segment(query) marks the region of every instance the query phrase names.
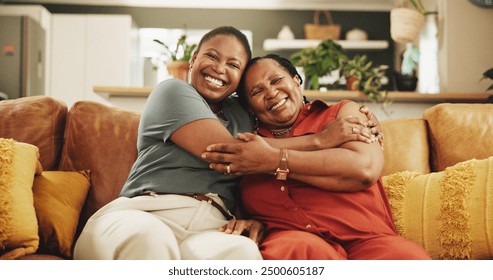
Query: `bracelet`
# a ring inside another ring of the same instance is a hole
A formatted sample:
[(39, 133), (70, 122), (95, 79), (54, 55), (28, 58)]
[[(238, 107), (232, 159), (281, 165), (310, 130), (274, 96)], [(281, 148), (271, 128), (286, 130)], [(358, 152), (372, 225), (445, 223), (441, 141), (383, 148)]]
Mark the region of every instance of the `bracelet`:
[(288, 150), (285, 148), (281, 148), (280, 151), (280, 163), (275, 173), (277, 181), (278, 180), (287, 180), (287, 178), (289, 173), (288, 164)]

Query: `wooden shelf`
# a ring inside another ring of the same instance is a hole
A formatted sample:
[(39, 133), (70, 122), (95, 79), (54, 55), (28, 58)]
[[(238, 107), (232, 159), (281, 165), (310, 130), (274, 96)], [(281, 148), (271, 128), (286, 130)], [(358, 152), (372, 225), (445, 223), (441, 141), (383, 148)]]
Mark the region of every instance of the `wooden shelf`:
[[(389, 93), (389, 98), (396, 102), (437, 103), (493, 103), (493, 94), (489, 93), (451, 93), (429, 94), (425, 94), (414, 92), (401, 92), (393, 91)], [(338, 101), (342, 99), (347, 99), (355, 101), (369, 101), (366, 95), (358, 91), (336, 90), (321, 91), (311, 90), (306, 90), (302, 93), (310, 100), (318, 99), (330, 101)], [(94, 86), (93, 91), (103, 96), (110, 97), (131, 97), (147, 98), (154, 87), (125, 87), (103, 86)]]
[[(270, 39), (266, 39), (263, 43), (263, 49), (266, 51), (293, 50), (306, 48), (311, 47), (316, 47), (322, 40), (310, 40), (300, 39), (290, 40)], [(336, 42), (340, 44), (343, 49), (350, 50), (382, 50), (387, 49), (389, 45), (388, 41), (382, 40), (371, 40), (359, 41), (337, 40)]]
[[(393, 91), (388, 93), (388, 97), (394, 102), (423, 103), (492, 103), (493, 95), (486, 93), (450, 93), (430, 94), (426, 94), (414, 92), (403, 92)], [(329, 101), (339, 101), (343, 99), (347, 99), (358, 102), (363, 101), (369, 101), (366, 95), (359, 91), (335, 90), (324, 91), (306, 90), (305, 89), (304, 94), (309, 100), (319, 99)]]

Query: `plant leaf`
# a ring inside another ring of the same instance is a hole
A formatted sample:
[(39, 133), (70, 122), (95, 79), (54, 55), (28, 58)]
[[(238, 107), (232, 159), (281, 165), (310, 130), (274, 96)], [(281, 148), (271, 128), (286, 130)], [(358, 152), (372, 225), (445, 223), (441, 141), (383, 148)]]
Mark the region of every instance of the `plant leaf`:
[(487, 70), (483, 73), (483, 77), (486, 78), (493, 79), (493, 68), (491, 68)]

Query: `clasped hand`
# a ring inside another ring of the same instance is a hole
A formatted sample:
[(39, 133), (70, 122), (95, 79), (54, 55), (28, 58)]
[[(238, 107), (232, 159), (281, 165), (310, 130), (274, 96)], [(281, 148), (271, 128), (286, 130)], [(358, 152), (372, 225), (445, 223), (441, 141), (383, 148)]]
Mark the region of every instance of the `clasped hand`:
[[(239, 133), (236, 137), (244, 142), (234, 143), (221, 143), (210, 145), (202, 155), (203, 159), (210, 163), (209, 167), (215, 170), (229, 175), (240, 176), (250, 174), (262, 174), (260, 173), (272, 174), (279, 164), (279, 150), (271, 146), (261, 137), (252, 133)], [(328, 149), (337, 147), (349, 141), (358, 141), (366, 143), (370, 143), (378, 141), (383, 150), (383, 135), (380, 130), (380, 125), (369, 111), (368, 121), (364, 123), (357, 117), (345, 117), (337, 119), (326, 124), (320, 133), (313, 135), (317, 140), (318, 146), (317, 150)]]
[[(261, 137), (252, 133), (239, 133), (236, 137), (244, 142), (237, 143), (223, 143), (210, 145), (202, 155), (203, 159), (210, 163), (210, 168), (223, 173), (236, 176), (240, 176), (249, 174), (272, 173), (278, 163), (278, 150), (272, 147)], [(230, 166), (229, 173), (227, 171), (227, 166)], [(258, 155), (264, 155), (261, 157)]]

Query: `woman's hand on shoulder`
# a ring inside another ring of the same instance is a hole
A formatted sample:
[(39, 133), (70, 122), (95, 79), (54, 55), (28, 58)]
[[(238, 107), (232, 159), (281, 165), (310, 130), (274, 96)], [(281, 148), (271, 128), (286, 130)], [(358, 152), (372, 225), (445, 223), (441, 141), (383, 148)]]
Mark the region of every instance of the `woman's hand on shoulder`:
[(373, 139), (370, 129), (367, 128), (366, 124), (362, 122), (360, 118), (351, 116), (347, 116), (345, 117), (341, 117), (327, 123), (319, 134), (321, 144), (323, 149), (330, 148), (334, 148), (339, 146), (349, 141), (359, 141), (367, 143), (371, 143)]
[(263, 240), (264, 234), (264, 228), (263, 224), (256, 220), (250, 219), (245, 220), (241, 219), (240, 220), (232, 219), (225, 225), (219, 229), (221, 231), (227, 234), (243, 235), (248, 237), (258, 244)]
[[(319, 149), (334, 148), (350, 141), (358, 141), (368, 143), (378, 141), (383, 150), (383, 133), (379, 121), (369, 108), (365, 105), (359, 106), (359, 113), (365, 114), (366, 118), (360, 114), (357, 116), (346, 116), (340, 117), (326, 124), (321, 132), (317, 134), (319, 146)], [(358, 105), (354, 102), (350, 102), (354, 104), (353, 108)]]
[(361, 105), (359, 109), (361, 113), (364, 113), (368, 119), (365, 124), (369, 128), (371, 133), (376, 139), (379, 143), (383, 150), (384, 146), (383, 142), (384, 136), (378, 119), (366, 105)]

